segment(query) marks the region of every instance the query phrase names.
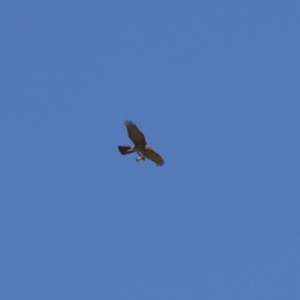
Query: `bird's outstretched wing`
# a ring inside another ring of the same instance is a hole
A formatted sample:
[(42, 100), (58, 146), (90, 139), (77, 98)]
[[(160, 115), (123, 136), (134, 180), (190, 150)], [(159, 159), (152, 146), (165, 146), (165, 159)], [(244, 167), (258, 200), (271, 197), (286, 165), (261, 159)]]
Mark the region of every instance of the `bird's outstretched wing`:
[(164, 161), (160, 155), (158, 153), (151, 149), (146, 149), (142, 151), (143, 156), (156, 163), (158, 165), (156, 166), (160, 166), (164, 165)]
[(146, 141), (145, 137), (141, 131), (138, 128), (132, 121), (127, 121), (127, 119), (124, 123), (124, 124), (127, 128), (129, 138), (130, 138), (135, 145), (146, 145)]

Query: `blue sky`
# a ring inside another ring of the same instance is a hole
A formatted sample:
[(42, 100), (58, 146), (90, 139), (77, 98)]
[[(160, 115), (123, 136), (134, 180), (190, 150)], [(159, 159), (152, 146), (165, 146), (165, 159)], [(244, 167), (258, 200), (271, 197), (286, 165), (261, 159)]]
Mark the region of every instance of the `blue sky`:
[[(300, 87), (300, 6), (299, 1), (60, 1), (1, 1), (0, 35), (1, 84), (0, 95), (1, 144), (0, 235), (0, 299), (188, 299), (273, 299), (300, 299), (300, 183), (300, 134)], [(134, 155), (120, 156), (116, 145), (131, 145), (123, 123), (126, 119), (134, 121), (144, 133), (148, 141), (165, 159), (166, 165), (160, 168), (150, 161), (136, 163)]]

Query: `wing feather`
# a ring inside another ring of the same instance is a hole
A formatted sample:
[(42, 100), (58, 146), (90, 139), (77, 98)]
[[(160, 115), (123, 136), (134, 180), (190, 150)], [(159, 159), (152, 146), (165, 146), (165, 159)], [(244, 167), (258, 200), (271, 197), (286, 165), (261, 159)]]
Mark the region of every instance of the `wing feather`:
[(158, 167), (159, 166), (160, 166), (164, 165), (164, 161), (160, 155), (158, 153), (151, 149), (146, 149), (142, 151), (143, 156), (144, 156), (150, 160), (156, 163)]
[(124, 124), (127, 128), (129, 138), (130, 138), (135, 145), (147, 145), (146, 140), (144, 135), (132, 121), (127, 121), (127, 119), (124, 123)]

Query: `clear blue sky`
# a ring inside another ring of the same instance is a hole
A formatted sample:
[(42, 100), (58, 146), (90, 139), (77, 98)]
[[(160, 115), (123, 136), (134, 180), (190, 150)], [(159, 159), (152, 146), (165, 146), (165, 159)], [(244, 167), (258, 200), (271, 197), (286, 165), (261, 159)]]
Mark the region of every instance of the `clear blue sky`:
[[(0, 171), (1, 177), (0, 200), (0, 298), (12, 300), (142, 299), (277, 300), (300, 299), (300, 1), (62, 1), (4, 1), (0, 5), (1, 63), (0, 116), (1, 124)], [(160, 168), (150, 161), (136, 163), (136, 155), (121, 156), (116, 145), (131, 145), (123, 123), (126, 119), (134, 121), (144, 133), (148, 141), (165, 159), (166, 165)]]

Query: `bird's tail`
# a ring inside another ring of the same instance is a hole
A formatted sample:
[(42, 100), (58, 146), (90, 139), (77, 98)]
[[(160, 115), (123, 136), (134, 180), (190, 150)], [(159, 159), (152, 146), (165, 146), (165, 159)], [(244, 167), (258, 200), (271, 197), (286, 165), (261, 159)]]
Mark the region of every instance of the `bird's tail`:
[(135, 151), (131, 149), (133, 148), (129, 146), (118, 146), (118, 148), (121, 154), (124, 155), (129, 154), (134, 152)]

